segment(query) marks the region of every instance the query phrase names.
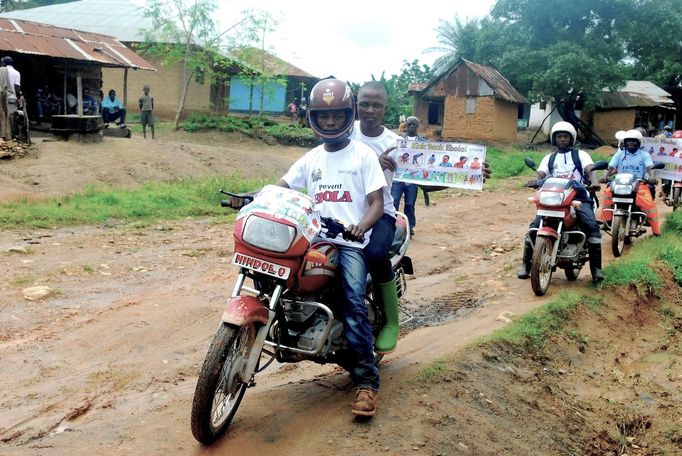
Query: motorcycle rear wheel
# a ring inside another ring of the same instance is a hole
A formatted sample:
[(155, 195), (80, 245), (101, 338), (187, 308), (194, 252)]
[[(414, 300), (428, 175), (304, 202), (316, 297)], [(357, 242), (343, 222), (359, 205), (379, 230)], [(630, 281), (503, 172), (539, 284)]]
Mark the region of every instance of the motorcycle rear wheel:
[(249, 324), (241, 327), (229, 324), (222, 323), (215, 335), (201, 369), (196, 387), (192, 406), (191, 421), (191, 429), (196, 440), (205, 445), (213, 443), (225, 432), (236, 412), (247, 388), (249, 379), (241, 379), (241, 372), (252, 350), (256, 335), (256, 329), (254, 324)]
[(624, 220), (622, 216), (616, 216), (613, 218), (611, 231), (612, 239), (612, 252), (615, 257), (619, 257), (622, 255), (626, 241), (626, 228), (624, 225)]
[(672, 189), (672, 203), (673, 211), (674, 211), (682, 204), (681, 200), (682, 188), (677, 187)]
[(551, 259), (554, 241), (552, 238), (538, 236), (536, 240), (532, 260), (532, 264), (530, 273), (531, 285), (533, 291), (537, 296), (541, 296), (545, 294), (549, 286), (553, 272), (551, 264)]

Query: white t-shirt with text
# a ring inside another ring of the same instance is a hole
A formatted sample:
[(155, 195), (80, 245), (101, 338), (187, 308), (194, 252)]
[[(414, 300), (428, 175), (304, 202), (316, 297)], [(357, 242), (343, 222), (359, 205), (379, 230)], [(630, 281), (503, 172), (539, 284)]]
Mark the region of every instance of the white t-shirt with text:
[[(347, 147), (335, 152), (327, 152), (323, 145), (317, 146), (295, 162), (282, 179), (293, 189), (306, 189), (308, 194), (315, 200), (316, 208), (322, 216), (340, 220), (347, 226), (351, 224), (357, 225), (368, 210), (367, 195), (386, 186), (386, 182), (378, 161), (370, 148), (359, 142), (351, 141)], [(366, 246), (372, 231), (366, 232), (364, 244), (344, 240), (340, 235), (328, 241), (358, 248)]]
[[(369, 146), (375, 153), (377, 158), (384, 153), (386, 149), (396, 146), (398, 141), (403, 138), (390, 130), (384, 127), (382, 134), (376, 137), (369, 137), (361, 133), (360, 121), (355, 121), (353, 132), (350, 138)], [(385, 213), (395, 218), (395, 209), (390, 191), (395, 173), (389, 170), (383, 170), (384, 175), (386, 180), (387, 186), (384, 190), (384, 213)], [(397, 164), (398, 156), (397, 149), (394, 149), (389, 155)]]

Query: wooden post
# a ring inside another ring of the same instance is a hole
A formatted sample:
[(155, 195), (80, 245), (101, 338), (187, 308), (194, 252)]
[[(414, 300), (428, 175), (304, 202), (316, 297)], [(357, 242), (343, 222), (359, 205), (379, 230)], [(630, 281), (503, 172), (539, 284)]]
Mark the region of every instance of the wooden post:
[(128, 70), (127, 66), (124, 70), (123, 91), (123, 104), (126, 109), (128, 109), (127, 104), (127, 99), (128, 93), (127, 95), (128, 87)]
[(77, 74), (76, 81), (77, 79), (77, 95), (78, 101), (77, 114), (80, 116), (84, 115), (83, 114), (83, 105), (82, 84), (82, 79), (80, 75), (81, 74)]
[(63, 98), (62, 96), (63, 101), (63, 105), (64, 111), (63, 109), (63, 114), (67, 114), (68, 109), (67, 96), (66, 98), (67, 92), (67, 67), (65, 66), (64, 70), (63, 91)]

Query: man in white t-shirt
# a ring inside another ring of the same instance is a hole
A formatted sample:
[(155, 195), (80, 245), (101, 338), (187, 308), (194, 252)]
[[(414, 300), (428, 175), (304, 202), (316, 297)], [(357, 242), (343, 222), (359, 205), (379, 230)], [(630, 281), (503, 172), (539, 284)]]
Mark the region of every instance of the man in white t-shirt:
[(392, 352), (396, 348), (399, 325), (398, 302), (396, 283), (388, 252), (393, 241), (395, 233), (396, 211), (390, 191), (397, 163), (397, 141), (403, 138), (382, 125), (387, 103), (387, 91), (380, 81), (369, 81), (360, 88), (357, 97), (358, 118), (351, 138), (370, 147), (378, 158), (387, 183), (383, 193), (384, 214), (374, 227), (369, 243), (365, 248), (365, 253), (374, 288), (374, 297), (382, 302), (386, 323), (375, 339), (375, 349), (377, 353), (383, 354)]
[[(598, 181), (593, 170), (594, 162), (588, 153), (573, 147), (577, 137), (576, 129), (568, 122), (562, 121), (555, 123), (551, 130), (551, 143), (557, 147), (556, 151), (545, 156), (538, 167), (538, 174), (540, 179), (547, 177), (573, 178), (578, 194), (575, 199), (582, 202), (581, 206), (575, 209), (578, 224), (587, 238), (590, 267), (594, 283), (605, 279), (601, 270), (601, 233), (595, 218), (592, 199), (584, 183), (589, 182), (594, 185), (598, 185)], [(517, 275), (521, 280), (529, 277), (533, 252), (534, 236), (525, 238), (522, 266)], [(536, 228), (540, 226), (541, 216), (536, 216), (529, 228)], [(589, 179), (584, 178), (589, 175)]]
[(13, 61), (12, 57), (6, 56), (2, 58), (2, 64), (7, 68), (10, 86), (13, 90), (13, 93), (8, 94), (7, 98), (8, 110), (8, 114), (11, 116), (13, 112), (18, 111), (18, 99), (21, 98), (21, 92), (20, 88), (21, 84), (21, 74), (13, 66)]
[[(363, 244), (344, 240), (341, 235), (326, 240), (335, 244), (339, 253), (339, 262), (345, 299), (343, 308), (344, 330), (349, 349), (353, 351), (355, 364), (350, 367), (350, 374), (357, 388), (356, 399), (352, 407), (352, 414), (371, 418), (377, 409), (377, 394), (380, 384), (378, 367), (375, 363), (374, 343), (365, 300), (366, 281), (368, 272), (363, 247), (367, 245), (372, 229), (383, 214), (383, 190), (386, 186), (386, 181), (375, 155), (367, 146), (350, 139), (354, 124), (355, 106), (350, 88), (344, 82), (334, 79), (327, 79), (319, 82), (312, 88), (308, 103), (308, 111), (310, 126), (323, 143), (297, 160), (277, 184), (283, 187), (304, 189), (315, 199), (316, 205), (322, 216), (342, 220), (353, 236), (366, 239)], [(233, 202), (232, 207), (239, 207), (242, 202)]]

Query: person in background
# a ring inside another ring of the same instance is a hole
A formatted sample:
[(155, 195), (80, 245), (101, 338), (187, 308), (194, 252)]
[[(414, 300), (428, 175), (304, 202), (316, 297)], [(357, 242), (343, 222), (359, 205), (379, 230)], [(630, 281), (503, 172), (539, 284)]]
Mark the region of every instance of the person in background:
[(99, 105), (96, 100), (90, 93), (90, 90), (84, 87), (83, 92), (83, 96), (82, 100), (83, 104), (83, 115), (97, 115), (99, 112)]
[(105, 98), (102, 103), (102, 115), (104, 123), (104, 128), (108, 128), (110, 122), (113, 121), (119, 120), (119, 128), (126, 128), (125, 120), (126, 114), (126, 109), (116, 95), (115, 90), (111, 89), (108, 93), (108, 97)]
[[(416, 219), (415, 206), (419, 187), (415, 184), (396, 181), (392, 181), (391, 194), (395, 209), (399, 210), (401, 198), (405, 196), (404, 207), (404, 212), (408, 219), (410, 226), (410, 235), (414, 236), (414, 228), (416, 225)], [(406, 134), (402, 137), (409, 141), (426, 141), (426, 137), (419, 136), (417, 132), (421, 121), (415, 116), (410, 116), (405, 121)]]
[(2, 60), (0, 60), (0, 136), (5, 140), (9, 140), (12, 138), (9, 114), (8, 111), (8, 96), (13, 93), (14, 89), (10, 82), (7, 68)]
[(308, 108), (307, 101), (306, 97), (302, 97), (300, 105), (298, 112), (300, 124), (302, 126), (306, 126), (307, 124), (307, 110)]
[(7, 94), (7, 104), (8, 114), (11, 118), (12, 113), (18, 110), (18, 100), (22, 97), (21, 88), (21, 74), (13, 66), (13, 59), (9, 56), (2, 57), (2, 63), (7, 69), (10, 86), (12, 89), (12, 93)]
[(297, 99), (295, 98), (289, 103), (288, 107), (290, 119), (292, 124), (295, 123), (298, 118), (298, 112)]
[(139, 99), (139, 106), (141, 113), (141, 120), (143, 131), (144, 140), (146, 137), (146, 126), (149, 125), (151, 132), (152, 140), (155, 140), (155, 135), (153, 114), (154, 104), (154, 98), (149, 95), (150, 89), (150, 85), (144, 85), (143, 90), (143, 95)]

